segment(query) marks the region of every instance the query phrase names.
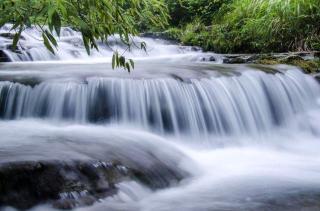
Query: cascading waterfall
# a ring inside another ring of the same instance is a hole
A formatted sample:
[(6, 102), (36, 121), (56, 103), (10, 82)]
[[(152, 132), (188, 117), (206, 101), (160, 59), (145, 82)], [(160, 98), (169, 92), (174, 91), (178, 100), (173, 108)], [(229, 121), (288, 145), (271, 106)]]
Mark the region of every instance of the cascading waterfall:
[[(59, 49), (54, 56), (44, 48), (36, 27), (26, 29), (16, 51), (11, 50), (12, 35), (9, 24), (0, 29), (0, 61), (4, 57), (12, 63), (0, 63), (0, 208), (6, 210), (8, 206), (25, 205), (29, 190), (34, 188), (36, 197), (47, 194), (48, 189), (66, 181), (67, 187), (57, 190), (53, 198), (30, 202), (34, 210), (52, 210), (56, 204), (51, 201), (63, 202), (58, 208), (70, 205), (80, 210), (173, 211), (218, 211), (223, 210), (250, 211), (261, 210), (288, 211), (305, 209), (319, 210), (320, 182), (320, 126), (320, 86), (314, 78), (291, 66), (222, 65), (222, 56), (156, 39), (134, 37), (135, 42), (146, 41), (148, 47), (147, 54), (134, 48), (125, 54), (136, 61), (136, 68), (130, 74), (122, 70), (111, 70), (110, 60), (113, 50), (125, 51), (125, 46), (120, 45), (117, 37), (110, 38), (110, 46), (99, 43), (100, 51), (88, 56), (82, 45), (80, 34), (68, 28), (64, 28), (58, 41)], [(122, 181), (111, 185), (100, 177), (107, 171), (118, 174)], [(2, 197), (4, 191), (10, 184), (14, 194)], [(24, 170), (11, 168), (10, 163), (17, 163)], [(27, 171), (32, 173), (32, 181), (42, 181), (37, 184), (30, 182)], [(27, 178), (28, 184), (13, 178)], [(9, 170), (2, 170), (9, 163)], [(41, 170), (46, 169), (45, 173), (38, 175)], [(2, 178), (6, 178), (6, 182), (1, 184)]]
[(296, 114), (304, 112), (308, 109), (316, 106), (315, 99), (319, 97), (319, 88), (317, 83), (308, 76), (296, 71), (273, 75), (255, 71), (247, 71), (240, 76), (192, 79), (188, 82), (183, 82), (173, 79), (138, 79), (134, 80), (114, 78), (90, 78), (82, 83), (74, 82), (43, 82), (33, 87), (10, 82), (0, 82), (0, 116), (5, 119), (17, 119), (34, 117), (59, 120), (70, 120), (78, 123), (99, 122), (125, 123), (138, 125), (147, 130), (151, 128), (162, 133), (170, 131), (174, 134), (181, 134), (186, 133), (195, 137), (205, 134), (241, 134), (261, 132), (286, 123)]

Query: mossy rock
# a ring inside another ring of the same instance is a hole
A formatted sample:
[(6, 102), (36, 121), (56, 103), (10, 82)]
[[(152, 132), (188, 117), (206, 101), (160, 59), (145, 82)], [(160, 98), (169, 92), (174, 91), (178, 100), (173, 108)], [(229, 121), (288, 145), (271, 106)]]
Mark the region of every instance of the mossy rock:
[(274, 65), (279, 64), (279, 61), (274, 59), (262, 59), (258, 61), (259, 64), (270, 65)]
[(284, 64), (293, 65), (301, 68), (305, 73), (310, 73), (308, 74), (315, 73), (316, 73), (320, 71), (320, 61), (318, 60), (306, 60), (300, 56), (296, 55), (290, 55), (283, 58), (276, 58), (271, 56), (269, 57), (262, 57), (254, 63), (268, 65)]
[(291, 64), (297, 66), (301, 68), (307, 73), (315, 73), (319, 72), (320, 68), (320, 64), (315, 61), (298, 60), (295, 60), (288, 64)]

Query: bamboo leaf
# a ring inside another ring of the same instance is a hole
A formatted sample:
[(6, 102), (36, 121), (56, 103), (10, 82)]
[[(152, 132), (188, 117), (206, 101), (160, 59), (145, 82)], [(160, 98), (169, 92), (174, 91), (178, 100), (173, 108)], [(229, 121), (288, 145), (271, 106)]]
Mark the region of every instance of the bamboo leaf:
[(45, 33), (42, 33), (42, 37), (43, 37), (44, 44), (49, 51), (53, 54), (55, 54), (54, 50), (51, 45)]

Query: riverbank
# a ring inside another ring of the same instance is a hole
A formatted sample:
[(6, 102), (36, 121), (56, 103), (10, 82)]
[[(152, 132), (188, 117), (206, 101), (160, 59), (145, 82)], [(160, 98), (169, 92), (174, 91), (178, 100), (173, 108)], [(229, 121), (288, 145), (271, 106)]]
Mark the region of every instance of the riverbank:
[(301, 68), (305, 73), (310, 74), (315, 74), (320, 72), (320, 60), (319, 58), (320, 52), (289, 52), (287, 53), (281, 53), (259, 54), (223, 54), (224, 58), (223, 62), (229, 64), (242, 64), (247, 63), (260, 64), (269, 65), (284, 64), (296, 66)]
[[(223, 57), (223, 63), (228, 64), (258, 64), (269, 65), (284, 64), (296, 66), (302, 69), (305, 73), (310, 74), (315, 74), (320, 72), (320, 51), (303, 51), (299, 52), (295, 52), (275, 53), (269, 52), (271, 53), (241, 53), (221, 54)], [(173, 42), (179, 43), (184, 46), (184, 44), (179, 37), (174, 36), (171, 32), (168, 31), (164, 32), (156, 32), (144, 33), (140, 36), (157, 39), (162, 39), (169, 40)], [(203, 48), (203, 46), (198, 46), (192, 45), (196, 49), (202, 49), (206, 52), (206, 48)]]

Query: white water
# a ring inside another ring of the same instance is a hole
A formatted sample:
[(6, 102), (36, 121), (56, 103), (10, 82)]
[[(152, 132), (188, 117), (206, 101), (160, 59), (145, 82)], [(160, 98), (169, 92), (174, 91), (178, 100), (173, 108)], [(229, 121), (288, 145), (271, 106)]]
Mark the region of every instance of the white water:
[[(96, 60), (99, 56), (103, 59), (111, 55), (94, 55), (91, 59), (80, 62), (71, 57), (73, 65), (59, 62), (42, 64), (15, 63), (1, 66), (0, 78), (5, 81), (0, 82), (0, 156), (2, 162), (58, 158), (63, 159), (99, 159), (112, 151), (113, 156), (129, 159), (140, 166), (148, 166), (149, 157), (147, 151), (153, 152), (160, 161), (192, 174), (181, 182), (163, 190), (154, 191), (136, 182), (127, 182), (119, 185), (120, 191), (116, 196), (102, 200), (90, 207), (79, 208), (80, 211), (87, 210), (200, 211), (241, 210), (319, 210), (320, 178), (320, 86), (311, 76), (305, 75), (295, 68), (287, 66), (272, 67), (280, 72), (273, 75), (254, 70), (256, 67), (242, 65), (232, 66), (197, 63), (203, 59), (203, 53), (191, 51), (185, 52), (176, 51), (181, 48), (174, 45), (156, 45), (159, 41), (150, 40), (149, 45), (156, 49), (154, 55), (143, 56), (132, 74), (110, 70), (109, 64), (104, 64)], [(68, 60), (67, 49), (61, 40), (61, 52), (56, 55)], [(33, 210), (51, 210), (50, 205), (41, 205)], [(10, 57), (14, 58), (14, 53), (9, 52)], [(31, 42), (29, 37), (25, 45)], [(37, 52), (31, 57), (36, 58)], [(75, 36), (71, 33), (65, 36)]]
[[(190, 47), (179, 46), (167, 41), (157, 39), (133, 37), (132, 40), (132, 47), (129, 51), (126, 46), (121, 43), (119, 38), (117, 35), (109, 37), (108, 42), (108, 46), (98, 41), (99, 51), (93, 49), (89, 57), (82, 42), (82, 35), (78, 32), (74, 31), (69, 28), (62, 28), (60, 37), (56, 37), (59, 48), (55, 49), (55, 54), (50, 53), (44, 46), (42, 36), (39, 29), (35, 27), (28, 28), (22, 33), (21, 38), (18, 44), (16, 52), (11, 51), (12, 40), (7, 36), (1, 36), (1, 34), (14, 34), (14, 31), (10, 31), (11, 25), (8, 24), (0, 29), (0, 47), (9, 58), (12, 61), (47, 61), (62, 60), (66, 62), (110, 62), (114, 51), (118, 51), (120, 54), (124, 54), (128, 58), (135, 58), (135, 60), (156, 59), (163, 59), (170, 60), (183, 59), (195, 61), (207, 60), (211, 57), (217, 57), (216, 60), (221, 63), (221, 59), (216, 54), (210, 53), (203, 53), (199, 50), (194, 50)], [(142, 42), (146, 42), (147, 48), (145, 52), (138, 48)]]

